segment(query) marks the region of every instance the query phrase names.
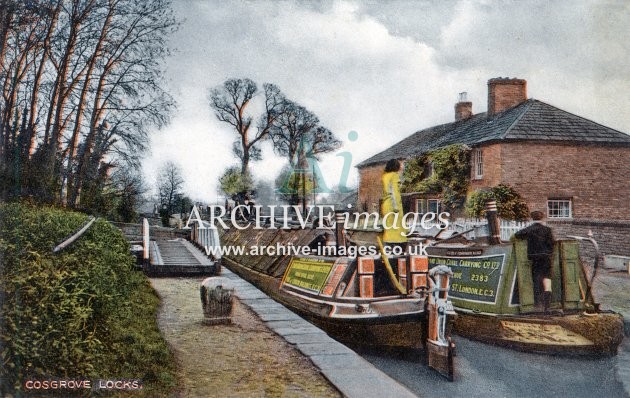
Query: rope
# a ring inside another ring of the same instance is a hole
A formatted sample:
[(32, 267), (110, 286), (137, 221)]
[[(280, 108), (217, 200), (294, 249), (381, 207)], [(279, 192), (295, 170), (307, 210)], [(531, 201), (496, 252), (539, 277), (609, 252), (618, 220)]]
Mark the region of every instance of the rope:
[(377, 240), (383, 261), (388, 275), (390, 280), (401, 294), (406, 295), (407, 293), (405, 289), (398, 281), (392, 269), (388, 259), (385, 254), (383, 244), (380, 237), (377, 236)]

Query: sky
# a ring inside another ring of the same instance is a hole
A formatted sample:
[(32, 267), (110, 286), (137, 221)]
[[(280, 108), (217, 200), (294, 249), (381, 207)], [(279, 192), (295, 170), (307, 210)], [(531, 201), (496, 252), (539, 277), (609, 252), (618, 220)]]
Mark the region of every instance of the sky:
[[(208, 103), (208, 92), (230, 78), (251, 78), (261, 90), (263, 83), (276, 83), (287, 97), (311, 110), (344, 144), (340, 150), (324, 156), (319, 164), (329, 187), (338, 184), (344, 159), (337, 153), (350, 151), (354, 165), (421, 129), (454, 120), (454, 106), (460, 92), (466, 91), (476, 114), (487, 109), (487, 81), (495, 76), (527, 79), (528, 96), (621, 131), (630, 134), (630, 52), (627, 47), (630, 1), (541, 0), (505, 1), (478, 0), (356, 1), (206, 1), (172, 0), (182, 27), (171, 37), (172, 56), (165, 62), (167, 86), (178, 104), (169, 125), (151, 133), (151, 148), (142, 167), (148, 184), (155, 184), (160, 165), (171, 160), (181, 168), (185, 182), (184, 190), (191, 198), (209, 203), (221, 200), (217, 178), (230, 166), (240, 164), (230, 150), (237, 133), (228, 125), (217, 120)], [(287, 161), (274, 154), (270, 143), (264, 143), (262, 161), (251, 164), (255, 179), (272, 182)], [(263, 95), (256, 96), (251, 111), (255, 118)], [(357, 184), (358, 176), (354, 167), (348, 185)], [(358, 140), (347, 139), (350, 131), (358, 132)]]

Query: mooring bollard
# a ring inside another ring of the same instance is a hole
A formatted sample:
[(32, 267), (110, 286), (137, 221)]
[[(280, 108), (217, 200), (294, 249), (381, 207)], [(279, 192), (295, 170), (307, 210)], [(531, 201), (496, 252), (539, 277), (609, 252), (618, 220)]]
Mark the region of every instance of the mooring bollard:
[(208, 277), (201, 283), (200, 290), (204, 319), (203, 323), (207, 325), (227, 324), (231, 323), (232, 304), (234, 289), (231, 283), (228, 279), (220, 277)]

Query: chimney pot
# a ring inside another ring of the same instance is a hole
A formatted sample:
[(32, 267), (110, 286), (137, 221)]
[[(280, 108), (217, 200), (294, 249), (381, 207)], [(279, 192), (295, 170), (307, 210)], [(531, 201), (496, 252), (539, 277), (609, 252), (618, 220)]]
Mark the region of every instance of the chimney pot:
[(472, 110), (472, 102), (467, 101), (467, 92), (460, 92), (458, 98), (459, 96), (459, 101), (455, 105), (455, 120), (458, 121), (470, 118), (473, 115)]
[(489, 80), (488, 81), (488, 108), (487, 115), (491, 116), (518, 105), (526, 101), (527, 99), (527, 85), (526, 80), (514, 78), (494, 78)]

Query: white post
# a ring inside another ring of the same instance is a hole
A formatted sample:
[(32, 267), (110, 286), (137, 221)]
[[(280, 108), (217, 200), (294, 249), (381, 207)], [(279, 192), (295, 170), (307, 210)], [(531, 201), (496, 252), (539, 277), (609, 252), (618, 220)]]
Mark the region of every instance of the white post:
[(145, 217), (143, 220), (142, 234), (143, 250), (143, 261), (146, 263), (150, 262), (149, 261), (149, 250), (150, 246), (149, 225), (148, 221)]

